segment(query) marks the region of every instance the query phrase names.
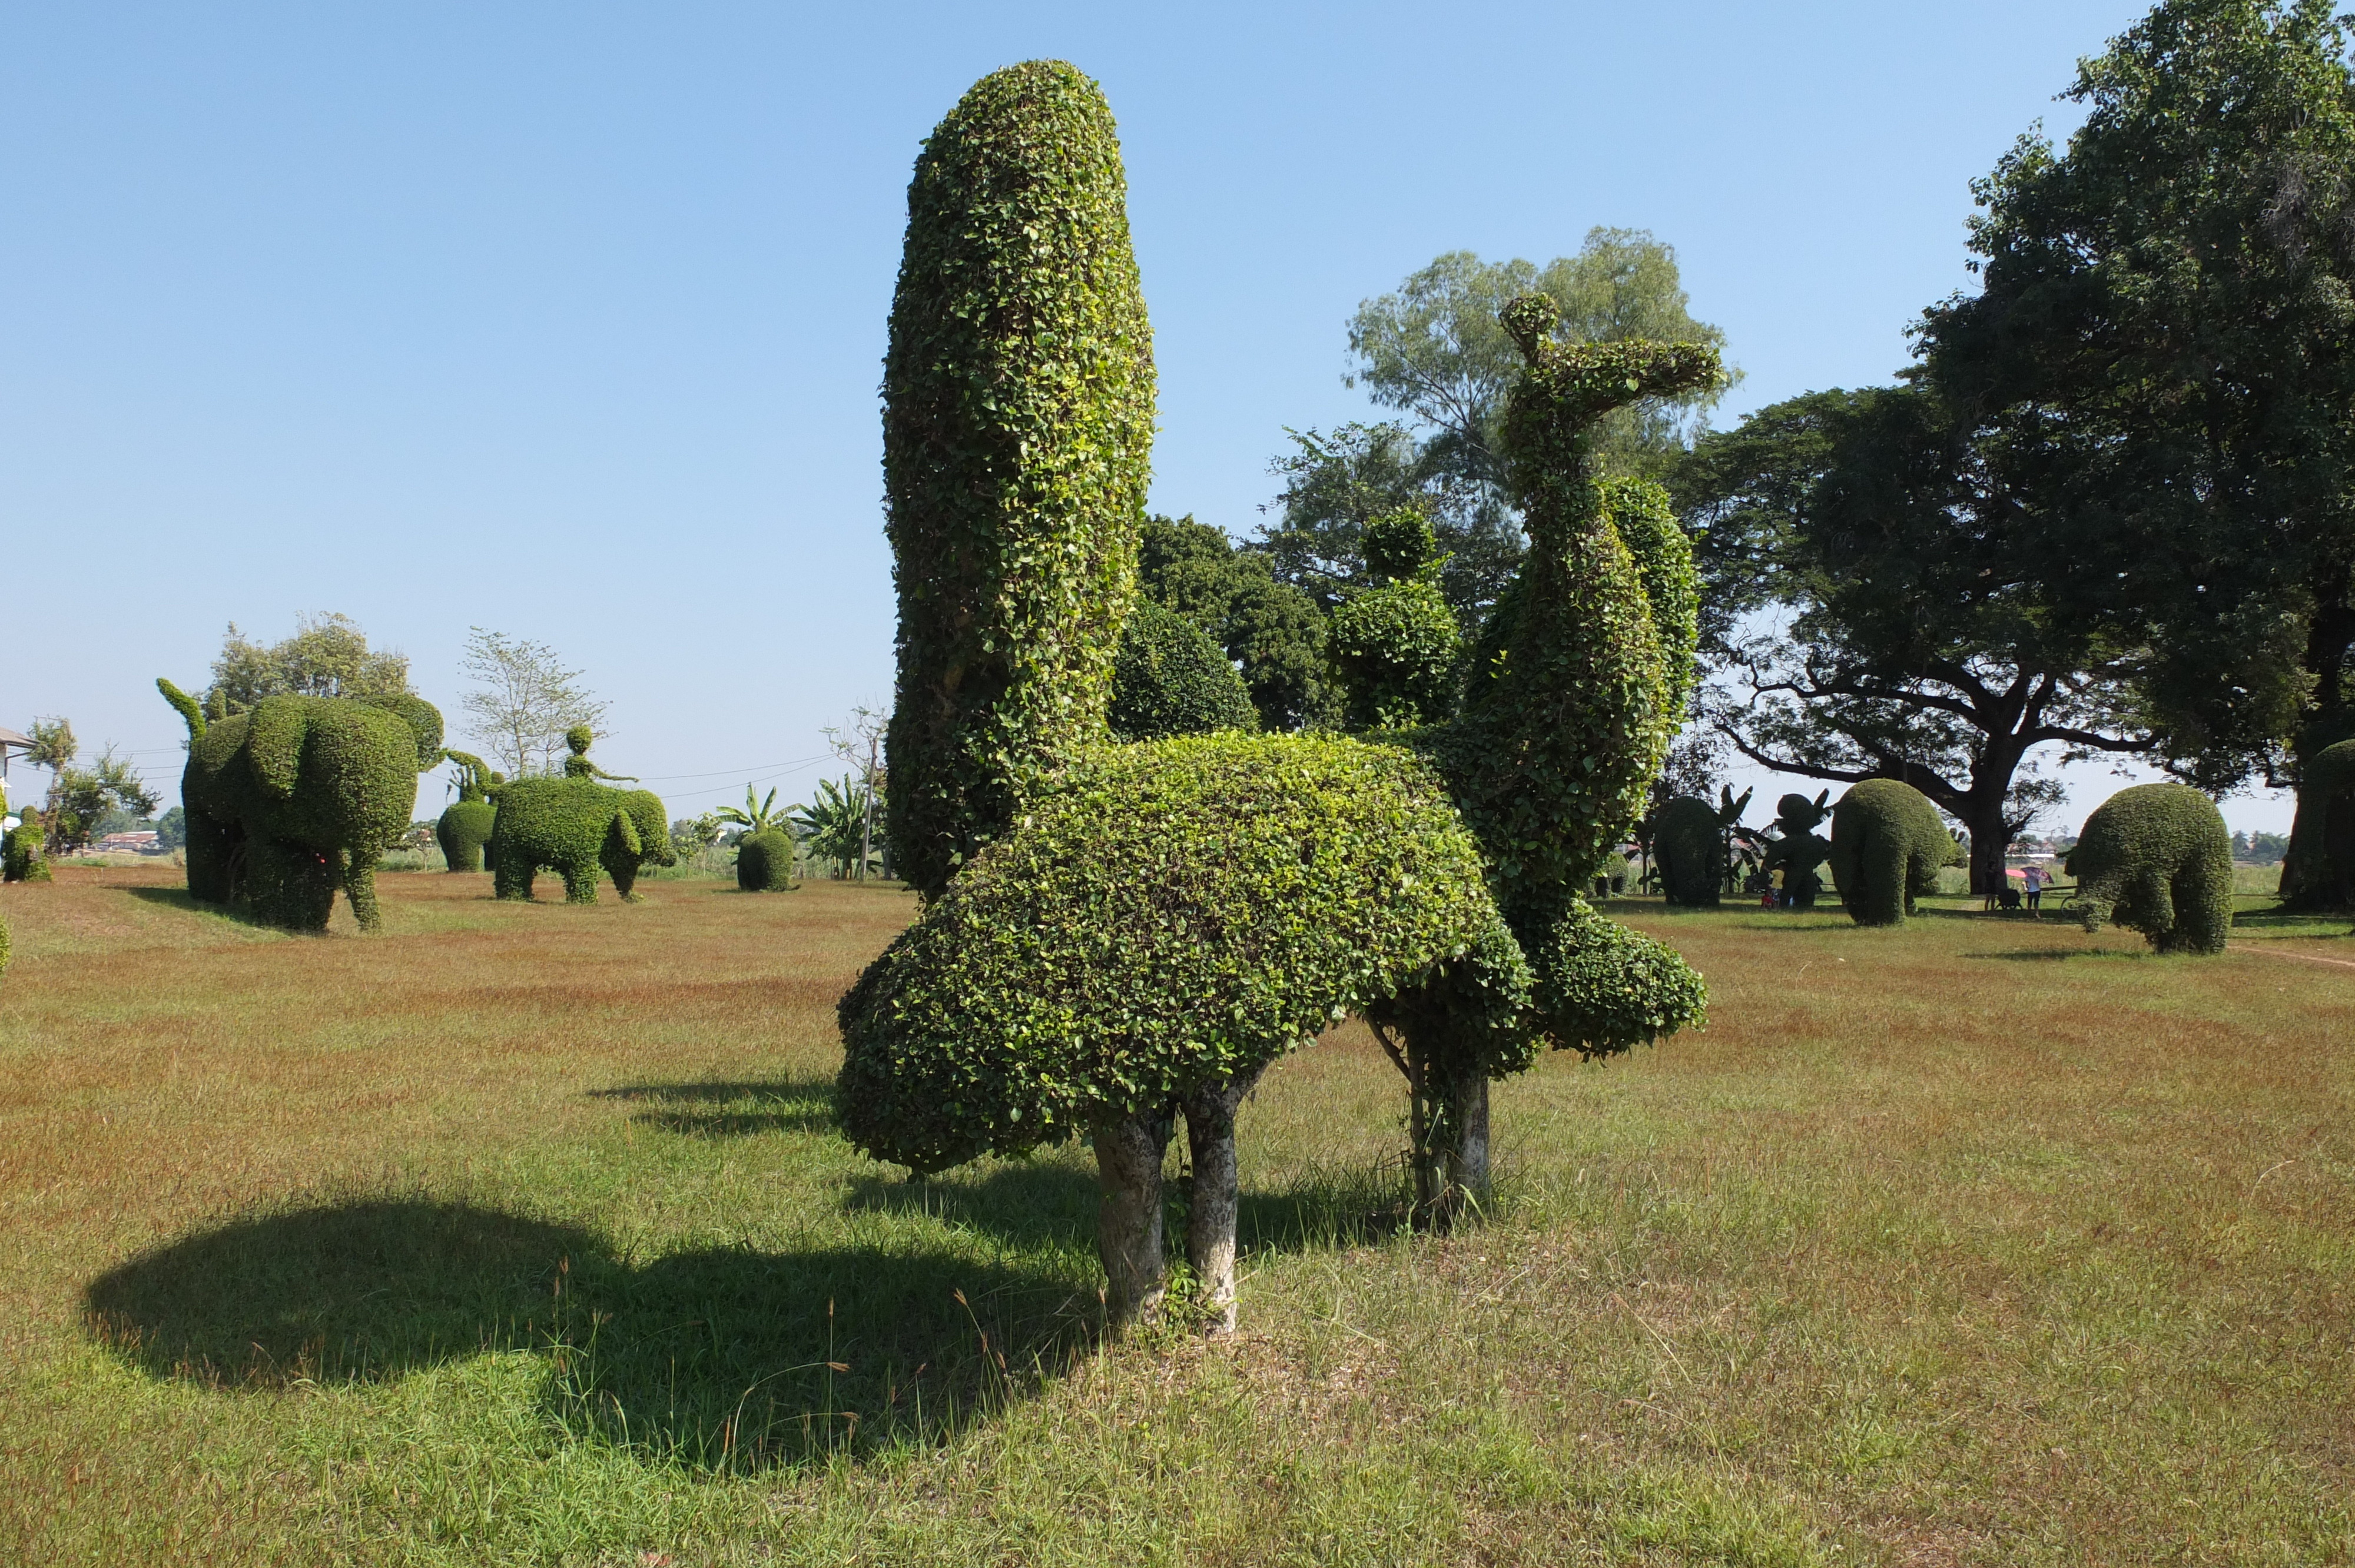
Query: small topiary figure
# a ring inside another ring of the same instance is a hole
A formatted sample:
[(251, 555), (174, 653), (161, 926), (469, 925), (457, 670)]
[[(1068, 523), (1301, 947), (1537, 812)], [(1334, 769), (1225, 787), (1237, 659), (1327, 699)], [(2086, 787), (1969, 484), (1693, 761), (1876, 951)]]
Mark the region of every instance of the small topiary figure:
[(1430, 522), (1419, 510), (1405, 508), (1375, 516), (1364, 527), (1362, 546), (1371, 587), (1355, 592), (1335, 609), (1327, 625), (1327, 653), (1348, 702), (1346, 723), (1353, 730), (1409, 727), (1442, 721), (1452, 713), (1462, 644), (1461, 631), (1439, 586), (1439, 574), (1447, 557), (1438, 550)]
[(1115, 739), (1136, 741), (1258, 728), (1258, 715), (1241, 676), (1222, 649), (1192, 620), (1146, 601), (1138, 603), (1124, 628), (1114, 663), (1108, 722)]
[(1132, 600), (1156, 408), (1151, 338), (1125, 213), (1125, 185), (1113, 114), (1096, 85), (1067, 62), (1030, 60), (982, 78), (935, 128), (915, 163), (883, 380), (886, 505), (899, 599), (898, 696), (889, 732), (889, 835), (898, 870), (926, 897), (938, 896), (962, 862), (1014, 821), (1022, 790), (1077, 747), (1102, 738), (1118, 638)]
[(449, 872), (479, 873), (485, 869), (485, 853), (495, 828), (496, 810), (490, 796), (504, 781), (500, 775), (489, 769), (480, 758), (454, 750), (445, 753), (450, 761), (459, 766), (459, 795), (437, 821), (435, 832)]
[(1813, 908), (1822, 889), (1822, 880), (1815, 869), (1832, 857), (1832, 842), (1814, 831), (1831, 814), (1827, 789), (1812, 800), (1798, 793), (1787, 794), (1780, 799), (1775, 824), (1780, 833), (1769, 842), (1760, 867), (1766, 872), (1782, 869), (1786, 902), (1794, 907)]
[(2078, 879), (2077, 906), (2085, 930), (2097, 931), (2105, 919), (2142, 933), (2158, 951), (2215, 954), (2224, 949), (2232, 923), (2232, 867), (2230, 834), (2212, 800), (2189, 785), (2156, 783), (2128, 788), (2112, 796), (2090, 816), (2063, 868)]
[(1654, 818), (1652, 851), (1667, 903), (1694, 907), (1717, 907), (1727, 876), (1729, 835), (1737, 829), (1753, 792), (1747, 789), (1737, 800), (1729, 788), (1721, 788), (1721, 803), (1713, 808), (1705, 800), (1685, 797), (1664, 802)]
[(1915, 912), (1915, 898), (1935, 891), (1938, 869), (1953, 861), (1956, 847), (1930, 800), (1919, 791), (1895, 779), (1869, 779), (1852, 786), (1834, 807), (1829, 858), (1837, 891), (1855, 924), (1869, 926), (1900, 926)]
[(379, 927), (372, 874), (380, 853), (408, 831), (420, 773), (438, 764), (442, 755), (441, 714), (431, 705), (407, 694), (349, 698), (280, 695), (264, 698), (249, 710), (208, 721), (195, 701), (166, 679), (157, 688), (182, 715), (190, 732), (189, 759), (182, 780), (189, 893), (200, 902), (246, 902), (259, 919), (295, 930), (325, 928), (339, 885), (364, 931)]
[(554, 869), (564, 878), (569, 904), (594, 904), (598, 872), (602, 866), (624, 901), (636, 901), (633, 887), (641, 866), (676, 864), (662, 801), (649, 790), (616, 790), (586, 777), (526, 779), (505, 783), (498, 790), (496, 818), (490, 848), (497, 898), (530, 900), (538, 870)]
[(794, 844), (787, 832), (773, 827), (745, 835), (737, 844), (737, 882), (741, 892), (792, 891), (798, 885), (794, 881)]
[[(14, 883), (50, 880), (41, 829), (28, 815), (13, 829), (0, 829), (0, 881)], [(8, 815), (5, 784), (0, 784), (0, 820)]]

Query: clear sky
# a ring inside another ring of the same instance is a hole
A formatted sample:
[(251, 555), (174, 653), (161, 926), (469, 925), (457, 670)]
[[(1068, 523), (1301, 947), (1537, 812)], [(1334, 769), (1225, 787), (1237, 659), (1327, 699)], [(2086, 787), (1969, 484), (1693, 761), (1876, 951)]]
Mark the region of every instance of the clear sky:
[[(922, 139), (975, 78), (1024, 58), (1068, 58), (1102, 81), (1120, 122), (1161, 384), (1154, 505), (1250, 532), (1284, 431), (1369, 414), (1342, 382), (1348, 313), (1444, 249), (1549, 260), (1600, 224), (1647, 228), (1678, 248), (1695, 314), (1722, 325), (1745, 378), (1720, 418), (1814, 387), (1882, 382), (1904, 361), (1903, 328), (1925, 303), (1962, 286), (1967, 185), (2035, 119), (2065, 130), (2072, 65), (2140, 13), (2125, 0), (1987, 0), (1970, 7), (1878, 4), (1348, 6), (530, 5), (13, 6), (0, 22), (0, 514), (9, 583), (0, 620), (0, 725), (65, 714), (90, 747), (113, 739), (173, 792), (179, 728), (151, 681), (201, 682), (227, 622), (274, 640), (304, 611), (341, 610), (411, 658), (418, 688), (456, 718), (462, 643), (474, 624), (556, 644), (613, 705), (600, 758), (693, 814), (822, 751), (819, 727), (890, 695), (892, 603), (881, 521), (877, 386), (911, 163)], [(2231, 804), (2234, 826), (2286, 824), (2286, 803)], [(2091, 771), (2068, 825), (2115, 785)]]

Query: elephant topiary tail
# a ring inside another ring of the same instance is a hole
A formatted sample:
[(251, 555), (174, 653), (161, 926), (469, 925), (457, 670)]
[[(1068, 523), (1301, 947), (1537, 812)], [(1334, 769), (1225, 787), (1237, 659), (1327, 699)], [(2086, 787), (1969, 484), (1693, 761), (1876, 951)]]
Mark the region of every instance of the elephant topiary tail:
[(189, 729), (191, 740), (202, 739), (208, 726), (200, 706), (196, 701), (167, 678), (159, 677), (155, 683), (161, 694), (182, 715)]

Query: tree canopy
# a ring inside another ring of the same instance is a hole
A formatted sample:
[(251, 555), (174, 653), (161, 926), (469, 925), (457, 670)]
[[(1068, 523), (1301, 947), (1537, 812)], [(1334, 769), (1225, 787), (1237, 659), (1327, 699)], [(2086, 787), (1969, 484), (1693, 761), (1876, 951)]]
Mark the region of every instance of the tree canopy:
[(232, 621), (212, 667), (212, 682), (202, 701), (207, 712), (216, 717), (248, 709), (267, 696), (284, 694), (333, 697), (412, 695), (406, 654), (370, 648), (364, 630), (347, 616), (331, 612), (299, 618), (295, 632), (276, 643), (256, 643)]

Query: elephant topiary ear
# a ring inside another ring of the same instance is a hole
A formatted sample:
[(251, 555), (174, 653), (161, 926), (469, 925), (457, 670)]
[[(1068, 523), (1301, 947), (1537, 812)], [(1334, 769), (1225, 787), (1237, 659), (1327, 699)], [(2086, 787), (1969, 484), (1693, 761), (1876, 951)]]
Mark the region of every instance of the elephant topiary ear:
[(444, 731), (442, 716), (434, 705), (411, 694), (370, 694), (358, 700), (392, 713), (407, 723), (416, 736), (419, 772), (423, 772), (438, 765), (442, 759)]
[(634, 856), (643, 853), (643, 842), (627, 810), (617, 809), (614, 815), (612, 831), (628, 853)]
[(282, 800), (291, 797), (295, 788), (309, 720), (304, 699), (289, 696), (265, 698), (251, 710), (246, 749), (253, 777), (266, 794)]

